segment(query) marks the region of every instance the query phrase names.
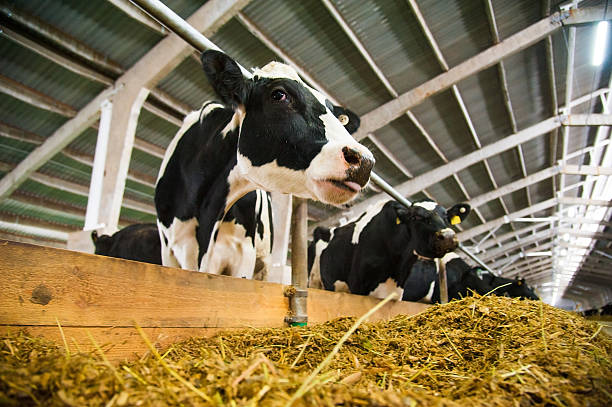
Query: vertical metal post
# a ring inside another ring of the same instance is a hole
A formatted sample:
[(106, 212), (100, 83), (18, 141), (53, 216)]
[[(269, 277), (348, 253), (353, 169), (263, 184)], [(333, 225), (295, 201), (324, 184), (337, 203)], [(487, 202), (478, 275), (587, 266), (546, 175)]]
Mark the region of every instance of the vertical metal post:
[(307, 200), (302, 198), (293, 197), (291, 221), (291, 255), (292, 277), (292, 289), (287, 292), (290, 299), (290, 308), (291, 314), (285, 319), (291, 326), (304, 326), (307, 322), (307, 284), (308, 280), (307, 265)]
[(436, 263), (438, 271), (440, 291), (440, 303), (444, 304), (448, 303), (448, 295), (447, 278), (445, 265), (441, 258), (436, 258)]

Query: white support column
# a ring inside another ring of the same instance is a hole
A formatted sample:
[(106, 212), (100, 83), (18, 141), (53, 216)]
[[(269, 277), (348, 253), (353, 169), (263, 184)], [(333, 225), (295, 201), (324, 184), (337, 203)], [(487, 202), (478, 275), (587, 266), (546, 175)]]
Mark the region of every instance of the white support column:
[(101, 103), (100, 116), (100, 122), (99, 126), (91, 178), (89, 191), (87, 208), (84, 226), (84, 230), (93, 230), (97, 228), (105, 226), (99, 222), (101, 199), (102, 201), (102, 187), (107, 155), (113, 105), (108, 99)]
[(104, 157), (97, 157), (98, 151), (96, 147), (96, 156), (94, 160), (103, 162), (103, 177), (98, 191), (93, 191), (99, 199), (99, 210), (97, 219), (91, 221), (95, 224), (103, 224), (106, 233), (114, 233), (117, 229), (123, 196), (135, 135), (138, 118), (143, 104), (149, 93), (149, 89), (132, 87), (128, 85), (113, 97), (110, 125), (106, 150)]
[(271, 257), (271, 270), (269, 270), (269, 281), (281, 283), (287, 285), (291, 284), (291, 269), (286, 265), (287, 258), (287, 254), (290, 236), (290, 231), (292, 207), (292, 199), (291, 195), (276, 193), (272, 193), (271, 197), (272, 205), (274, 234), (273, 247)]

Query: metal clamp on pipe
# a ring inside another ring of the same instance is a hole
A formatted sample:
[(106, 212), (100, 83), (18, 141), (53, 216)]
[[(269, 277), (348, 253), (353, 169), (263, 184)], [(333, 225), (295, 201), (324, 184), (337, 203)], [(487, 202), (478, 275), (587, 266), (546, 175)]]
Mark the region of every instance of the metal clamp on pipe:
[(291, 286), (285, 289), (284, 295), (288, 297), (290, 302), (289, 306), (290, 310), (288, 314), (285, 318), (285, 322), (291, 326), (306, 326), (308, 321), (307, 310), (307, 302), (308, 290)]

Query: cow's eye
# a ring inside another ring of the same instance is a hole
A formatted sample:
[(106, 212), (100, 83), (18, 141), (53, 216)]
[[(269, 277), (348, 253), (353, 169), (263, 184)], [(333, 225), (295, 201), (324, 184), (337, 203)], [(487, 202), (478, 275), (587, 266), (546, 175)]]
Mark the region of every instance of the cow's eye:
[(284, 102), (288, 100), (288, 96), (286, 92), (280, 89), (276, 89), (272, 91), (271, 96), (272, 100), (276, 102)]

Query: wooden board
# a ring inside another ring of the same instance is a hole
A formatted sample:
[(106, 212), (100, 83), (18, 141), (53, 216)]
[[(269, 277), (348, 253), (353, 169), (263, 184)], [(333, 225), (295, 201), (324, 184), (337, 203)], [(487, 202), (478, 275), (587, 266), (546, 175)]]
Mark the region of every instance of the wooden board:
[[(63, 346), (57, 322), (61, 324), (73, 350), (78, 346), (83, 350), (92, 350), (93, 346), (86, 332), (91, 333), (99, 344), (107, 344), (105, 351), (110, 359), (116, 361), (142, 354), (147, 350), (144, 343), (134, 327), (135, 322), (144, 328), (148, 336), (162, 348), (181, 339), (197, 335), (211, 335), (221, 330), (251, 327), (282, 327), (289, 308), (289, 301), (284, 295), (284, 285), (213, 275), (35, 245), (0, 240), (0, 273), (4, 281), (0, 288), (0, 329), (27, 329), (30, 333), (50, 338)], [(342, 316), (361, 316), (380, 300), (369, 297), (310, 289), (308, 300), (309, 323), (314, 324)], [(391, 302), (380, 309), (371, 319), (384, 319), (399, 314), (415, 314), (425, 309), (428, 305), (406, 302)]]

